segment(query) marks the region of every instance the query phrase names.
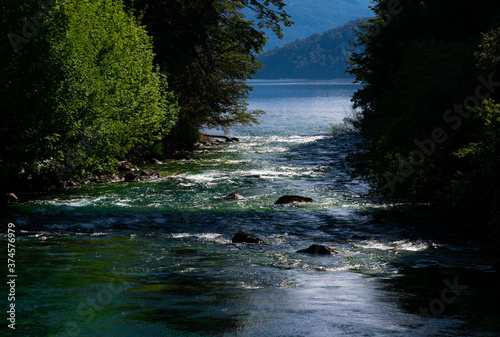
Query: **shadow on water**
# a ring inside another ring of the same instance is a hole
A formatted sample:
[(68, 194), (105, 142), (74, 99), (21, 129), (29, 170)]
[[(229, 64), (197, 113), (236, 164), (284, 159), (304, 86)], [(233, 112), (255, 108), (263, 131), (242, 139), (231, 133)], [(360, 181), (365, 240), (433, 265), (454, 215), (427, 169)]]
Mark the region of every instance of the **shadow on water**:
[(354, 239), (362, 246), (384, 250), (395, 254), (393, 259), (386, 259), (397, 271), (397, 277), (381, 278), (384, 288), (397, 297), (396, 303), (401, 310), (410, 314), (418, 314), (429, 322), (444, 319), (457, 319), (456, 326), (451, 330), (450, 335), (465, 336), (487, 336), (500, 334), (500, 317), (498, 313), (498, 304), (500, 300), (500, 291), (498, 287), (500, 279), (500, 249), (496, 243), (486, 238), (483, 233), (487, 231), (476, 219), (467, 218), (453, 212), (445, 212), (424, 206), (414, 207), (403, 207), (399, 206), (381, 210), (359, 211), (370, 217), (366, 221), (358, 225), (366, 236)]
[[(166, 276), (153, 278), (148, 276), (135, 280), (142, 286), (130, 289), (131, 297), (142, 305), (142, 310), (137, 310), (136, 306), (120, 308), (123, 312), (128, 312), (127, 319), (140, 323), (149, 322), (153, 324), (163, 323), (176, 330), (208, 336), (240, 330), (242, 322), (242, 313), (235, 308), (235, 304), (246, 301), (244, 295), (234, 287), (230, 287), (221, 281), (207, 277), (196, 277), (179, 274), (174, 274)], [(220, 310), (221, 306), (225, 310)]]

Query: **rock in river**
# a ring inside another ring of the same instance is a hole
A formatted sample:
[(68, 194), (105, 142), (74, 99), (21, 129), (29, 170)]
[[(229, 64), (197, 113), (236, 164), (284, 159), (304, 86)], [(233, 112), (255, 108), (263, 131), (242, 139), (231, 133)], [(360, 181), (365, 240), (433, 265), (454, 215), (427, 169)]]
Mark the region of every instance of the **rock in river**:
[(275, 203), (275, 205), (289, 204), (292, 203), (313, 203), (315, 202), (312, 198), (304, 197), (296, 195), (287, 195), (280, 197)]
[(338, 253), (338, 251), (329, 247), (321, 245), (314, 244), (309, 247), (309, 248), (301, 250), (298, 250), (297, 253), (304, 253), (320, 255), (331, 255), (337, 253)]
[(234, 193), (231, 193), (224, 197), (223, 199), (230, 200), (241, 200), (246, 198), (244, 197), (238, 193), (236, 192), (232, 192)]
[(124, 171), (138, 171), (139, 169), (139, 168), (128, 161), (120, 161), (119, 164), (118, 170), (123, 172)]
[(125, 181), (128, 182), (134, 182), (141, 181), (142, 179), (140, 175), (133, 173), (127, 173), (125, 176)]
[(232, 241), (234, 243), (254, 243), (252, 244), (260, 243), (265, 244), (265, 242), (259, 238), (251, 234), (250, 234), (243, 232), (238, 232), (233, 236)]
[(141, 171), (141, 176), (145, 176), (151, 179), (153, 179), (160, 178), (160, 174), (157, 172), (151, 169), (145, 169)]

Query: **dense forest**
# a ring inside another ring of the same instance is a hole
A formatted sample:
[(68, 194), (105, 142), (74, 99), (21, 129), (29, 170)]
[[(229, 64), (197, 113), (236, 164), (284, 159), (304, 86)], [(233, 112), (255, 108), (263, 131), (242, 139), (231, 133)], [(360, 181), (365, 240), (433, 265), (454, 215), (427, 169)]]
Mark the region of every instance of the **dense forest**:
[(299, 40), (289, 43), (283, 47), (274, 49), (260, 55), (258, 59), (264, 66), (259, 73), (258, 78), (265, 79), (290, 78), (327, 79), (349, 77), (350, 75), (346, 73), (346, 63), (353, 51), (359, 52), (361, 48), (355, 47), (350, 43), (355, 40), (355, 34), (354, 30), (361, 21), (352, 21), (340, 27), (328, 30), (322, 34), (314, 34), (305, 39)]
[(286, 11), (293, 17), (294, 25), (283, 28), (284, 37), (280, 39), (270, 34), (269, 40), (264, 49), (266, 51), (283, 46), (294, 41), (306, 38), (313, 34), (321, 34), (335, 27), (339, 27), (351, 21), (366, 17), (372, 16), (373, 14), (369, 7), (371, 4), (371, 0), (302, 0), (298, 1), (287, 1)]
[(402, 0), (397, 2), (381, 0), (373, 6), (377, 17), (360, 26), (356, 45), (364, 49), (352, 57), (350, 72), (363, 87), (355, 93), (353, 100), (357, 112), (349, 121), (365, 136), (359, 152), (350, 157), (358, 174), (368, 179), (375, 193), (384, 195), (394, 200), (416, 203), (428, 203), (467, 212), (484, 223), (489, 222), (496, 235), (500, 235), (500, 182), (498, 173), (500, 144), (499, 138), (500, 124), (499, 83), (500, 57), (500, 8), (497, 0), (432, 0), (420, 1)]
[[(0, 48), (0, 100), (2, 145), (0, 149), (0, 191), (5, 192), (26, 182), (29, 186), (72, 177), (81, 178), (96, 172), (114, 172), (119, 159), (166, 155), (167, 150), (191, 148), (198, 138), (198, 129), (207, 126), (225, 128), (232, 125), (255, 123), (259, 111), (248, 111), (245, 99), (251, 89), (244, 81), (257, 72), (261, 65), (255, 58), (268, 40), (260, 29), (268, 29), (280, 38), (284, 26), (292, 25), (282, 0), (263, 1), (255, 0), (230, 1), (195, 0), (131, 1), (111, 0), (79, 1), (75, 0), (42, 2), (31, 0), (21, 2), (10, 0), (1, 2), (0, 20), (2, 37)], [(242, 15), (243, 10), (251, 11), (252, 17)]]

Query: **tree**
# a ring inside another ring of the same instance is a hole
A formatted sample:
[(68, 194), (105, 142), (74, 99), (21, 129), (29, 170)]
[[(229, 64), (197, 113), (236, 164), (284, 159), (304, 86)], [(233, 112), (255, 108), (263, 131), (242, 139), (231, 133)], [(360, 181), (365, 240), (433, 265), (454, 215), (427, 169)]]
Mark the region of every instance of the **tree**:
[[(482, 214), (488, 214), (492, 205), (481, 201), (493, 198), (493, 189), (478, 187), (497, 186), (492, 177), (483, 175), (496, 165), (491, 154), (496, 145), (495, 127), (487, 122), (492, 120), (496, 106), (489, 103), (479, 104), (485, 98), (498, 99), (498, 90), (489, 90), (485, 82), (492, 78), (490, 72), (498, 70), (498, 35), (492, 33), (482, 36), (481, 33), (497, 28), (500, 12), (497, 2), (492, 0), (467, 0), (451, 2), (447, 0), (401, 1), (378, 0), (373, 8), (377, 16), (361, 26), (358, 32), (357, 46), (364, 49), (352, 56), (350, 71), (363, 86), (353, 97), (354, 106), (360, 113), (352, 122), (363, 134), (365, 140), (360, 146), (360, 151), (350, 157), (359, 175), (366, 177), (374, 192), (396, 200), (431, 203), (457, 207)], [(473, 56), (481, 43), (482, 51)]]
[(43, 24), (36, 28), (36, 33), (15, 48), (11, 45), (2, 45), (2, 54), (8, 55), (1, 68), (2, 85), (1, 108), (4, 115), (0, 131), (5, 138), (0, 154), (3, 173), (1, 180), (4, 185), (12, 185), (15, 180), (47, 175), (57, 168), (73, 175), (85, 175), (95, 170), (112, 170), (117, 158), (136, 155), (144, 151), (150, 151), (173, 126), (177, 112), (176, 103), (172, 94), (168, 92), (165, 76), (159, 73), (154, 65), (151, 39), (125, 11), (120, 1), (108, 0), (54, 2), (41, 8), (38, 1), (32, 0), (19, 5), (10, 4), (2, 30), (23, 32), (23, 17), (31, 18), (29, 25), (35, 25), (37, 14), (43, 11)]
[[(256, 123), (260, 111), (248, 111), (245, 101), (251, 88), (245, 81), (256, 74), (261, 65), (256, 59), (266, 42), (265, 36), (258, 28), (270, 28), (277, 36), (282, 36), (282, 26), (292, 25), (284, 9), (284, 0), (261, 1), (257, 0), (231, 1), (227, 0), (195, 0), (191, 1), (173, 0), (135, 0), (127, 3), (141, 19), (149, 33), (154, 39), (154, 48), (157, 61), (170, 80), (170, 87), (178, 94), (181, 111), (179, 120), (169, 140), (174, 147), (190, 147), (198, 140), (198, 128), (207, 127), (227, 128), (236, 124), (247, 124)], [(243, 13), (244, 9), (255, 15), (256, 21), (248, 19)]]

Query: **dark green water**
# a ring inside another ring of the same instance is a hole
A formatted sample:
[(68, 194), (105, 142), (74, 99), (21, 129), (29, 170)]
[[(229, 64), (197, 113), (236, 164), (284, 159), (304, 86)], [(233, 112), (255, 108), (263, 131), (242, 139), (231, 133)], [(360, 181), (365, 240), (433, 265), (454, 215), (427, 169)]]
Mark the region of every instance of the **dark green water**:
[[(199, 160), (170, 161), (152, 168), (163, 174), (184, 171), (181, 175), (164, 177), (157, 181), (136, 183), (119, 183), (59, 190), (2, 210), (2, 229), (10, 222), (17, 225), (16, 262), (16, 331), (8, 330), (5, 312), (0, 334), (16, 336), (500, 336), (499, 251), (491, 245), (475, 243), (453, 225), (463, 220), (450, 215), (420, 217), (407, 212), (396, 212), (392, 206), (371, 201), (364, 197), (366, 186), (360, 181), (352, 180), (344, 167), (344, 158), (353, 148), (357, 138), (329, 136), (328, 123), (341, 121), (349, 109), (349, 99), (357, 87), (345, 81), (314, 82), (302, 81), (257, 81), (250, 102), (251, 108), (267, 110), (260, 126), (236, 129), (230, 134), (240, 137), (241, 142), (215, 148), (206, 154), (198, 153)], [(312, 197), (318, 203), (292, 207), (274, 206), (274, 201), (283, 194), (296, 194)], [(231, 243), (231, 236), (241, 230), (255, 234), (271, 244), (264, 246), (236, 245)], [(329, 245), (341, 252), (334, 256), (311, 256), (294, 253), (313, 243)], [(221, 199), (232, 191), (242, 194), (247, 199), (232, 201)], [(9, 303), (4, 295), (3, 303), (6, 311)]]

